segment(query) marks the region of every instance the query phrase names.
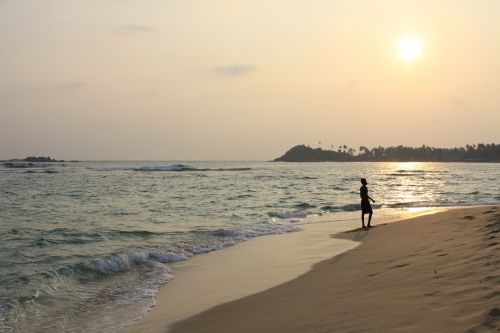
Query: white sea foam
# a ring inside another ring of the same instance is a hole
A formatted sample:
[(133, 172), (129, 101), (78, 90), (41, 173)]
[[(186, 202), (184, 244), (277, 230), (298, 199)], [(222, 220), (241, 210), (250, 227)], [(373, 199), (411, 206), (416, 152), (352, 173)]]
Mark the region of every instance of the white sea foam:
[(159, 251), (153, 251), (149, 252), (149, 259), (162, 263), (165, 263), (183, 261), (189, 259), (193, 255), (189, 252), (174, 253), (172, 252), (163, 253)]
[(117, 165), (97, 166), (87, 166), (86, 169), (94, 171), (127, 171), (150, 172), (158, 171), (169, 172), (194, 171), (202, 172), (200, 171), (245, 171), (252, 170), (252, 168), (244, 167), (234, 167), (218, 168), (198, 167), (194, 167), (189, 165), (183, 164), (171, 164), (167, 165), (147, 165), (136, 167), (125, 167)]
[(136, 168), (133, 170), (140, 171), (180, 171), (191, 170), (195, 170), (195, 169), (183, 164), (173, 164), (171, 165), (158, 165), (144, 166)]
[(9, 333), (14, 332), (14, 331), (11, 325), (8, 324), (8, 320), (5, 317), (3, 313), (7, 311), (5, 310), (0, 307), (0, 332)]
[(189, 259), (192, 255), (191, 253), (187, 252), (176, 253), (170, 252), (162, 252), (158, 250), (137, 250), (124, 253), (120, 253), (103, 259), (99, 259), (85, 262), (82, 266), (90, 270), (98, 273), (107, 275), (124, 271), (130, 270), (138, 266), (151, 262), (166, 263), (180, 261)]
[(304, 218), (316, 214), (312, 212), (307, 210), (297, 210), (295, 211), (273, 211), (268, 213), (269, 217), (274, 217), (282, 219), (299, 218)]
[(174, 164), (170, 165), (155, 165), (136, 167), (131, 170), (138, 171), (169, 171), (173, 172), (186, 171), (245, 171), (252, 170), (251, 168), (243, 167), (237, 167), (217, 168), (197, 167), (193, 167), (188, 165), (182, 164)]
[(212, 231), (212, 234), (215, 236), (228, 237), (244, 237), (244, 235), (240, 232), (232, 230), (222, 229), (219, 229)]

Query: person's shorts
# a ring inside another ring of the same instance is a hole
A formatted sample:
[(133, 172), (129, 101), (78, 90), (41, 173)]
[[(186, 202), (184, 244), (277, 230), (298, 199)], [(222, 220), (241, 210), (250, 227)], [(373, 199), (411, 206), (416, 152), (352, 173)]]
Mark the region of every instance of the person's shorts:
[(363, 215), (364, 214), (372, 213), (372, 209), (371, 205), (369, 201), (363, 201), (362, 199), (361, 203), (361, 207)]

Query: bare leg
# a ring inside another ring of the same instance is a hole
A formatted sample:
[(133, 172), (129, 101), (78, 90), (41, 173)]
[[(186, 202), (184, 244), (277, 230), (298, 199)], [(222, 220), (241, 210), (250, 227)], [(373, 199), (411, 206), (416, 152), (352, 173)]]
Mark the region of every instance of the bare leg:
[(370, 227), (371, 227), (371, 221), (373, 213), (371, 211), (369, 214), (368, 222), (367, 226)]
[(361, 213), (362, 224), (362, 228), (365, 228), (364, 219), (364, 213)]

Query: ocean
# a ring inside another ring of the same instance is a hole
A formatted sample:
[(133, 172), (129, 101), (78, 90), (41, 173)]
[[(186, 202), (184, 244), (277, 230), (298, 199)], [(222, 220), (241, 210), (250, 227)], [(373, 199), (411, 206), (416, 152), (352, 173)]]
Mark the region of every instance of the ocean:
[(319, 216), (329, 223), (352, 221), (353, 228), (359, 227), (359, 189), (361, 176), (368, 179), (369, 194), (377, 201), (374, 205), (374, 224), (397, 218), (412, 210), (423, 208), (493, 204), (500, 204), (500, 164), (468, 163), (309, 163), (233, 162), (85, 162), (0, 164), (0, 332), (114, 332), (143, 316), (152, 306), (159, 287), (171, 280), (175, 273), (170, 267), (173, 262), (187, 260), (196, 255), (225, 248), (255, 237), (301, 231), (302, 226)]

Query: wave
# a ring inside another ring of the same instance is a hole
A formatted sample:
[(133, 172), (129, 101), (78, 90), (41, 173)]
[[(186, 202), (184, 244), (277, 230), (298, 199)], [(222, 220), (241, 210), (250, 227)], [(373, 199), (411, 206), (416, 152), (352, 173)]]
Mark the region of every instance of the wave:
[(333, 186), (332, 185), (331, 190), (338, 191), (347, 191), (348, 189), (344, 187), (337, 186)]
[[(4, 310), (0, 305), (0, 311), (6, 314), (9, 319), (4, 322), (7, 328), (6, 332), (51, 331), (93, 332), (107, 331), (114, 332), (126, 325), (129, 321), (109, 322), (109, 316), (119, 316), (119, 312), (127, 311), (131, 321), (139, 318), (146, 314), (154, 304), (154, 296), (159, 287), (173, 278), (168, 267), (163, 262), (186, 260), (177, 254), (149, 251), (132, 250), (105, 258), (62, 267), (51, 271), (34, 273), (24, 277), (31, 285), (20, 294), (6, 300)], [(138, 273), (128, 276), (121, 273), (145, 265), (150, 266)], [(76, 323), (71, 320), (77, 316), (81, 319)], [(58, 304), (54, 307), (45, 305), (53, 302)], [(0, 322), (0, 332), (4, 329)]]
[(449, 171), (445, 170), (409, 170), (401, 169), (396, 171), (396, 172), (401, 173), (449, 173)]
[(189, 172), (212, 171), (249, 171), (253, 169), (249, 167), (238, 167), (216, 168), (200, 168), (191, 166), (184, 164), (171, 164), (169, 165), (148, 165), (137, 167), (111, 166), (103, 167), (99, 167), (91, 166), (87, 167), (88, 170), (97, 171), (126, 171), (149, 172)]
[(18, 169), (37, 168), (45, 168), (49, 166), (46, 164), (38, 164), (30, 162), (5, 162), (1, 164), (4, 168), (13, 169)]
[[(289, 223), (275, 223), (268, 221), (259, 224), (250, 229), (234, 230), (221, 228), (213, 230), (192, 230), (191, 233), (202, 234), (194, 240), (179, 242), (174, 245), (174, 249), (168, 250), (163, 250), (159, 248), (143, 249), (135, 249), (115, 254), (104, 258), (88, 260), (72, 267), (72, 271), (85, 273), (92, 272), (101, 275), (108, 275), (130, 270), (145, 265), (153, 263), (160, 263), (164, 264), (186, 260), (197, 254), (210, 252), (234, 245), (240, 242), (263, 235), (278, 234), (293, 232), (301, 230), (300, 228)], [(146, 231), (130, 231), (125, 234), (157, 235), (158, 233)]]
[(295, 205), (294, 206), (294, 207), (301, 208), (314, 208), (317, 206), (306, 202), (301, 202), (303, 203), (299, 203)]
[[(372, 203), (371, 205), (373, 209), (382, 208), (413, 208), (436, 207), (443, 207), (466, 206), (474, 206), (481, 205), (498, 204), (498, 202), (478, 202), (480, 201), (468, 202), (461, 201), (459, 202), (441, 202), (419, 201), (404, 201), (400, 202), (395, 202), (383, 204), (377, 203), (376, 204)], [(321, 210), (329, 212), (353, 212), (361, 210), (361, 205), (356, 203), (357, 204), (350, 204), (339, 206), (327, 205), (319, 207)], [(494, 200), (500, 200), (500, 196), (494, 198)]]
[(36, 247), (41, 248), (52, 245), (57, 243), (56, 241), (48, 239), (42, 237), (33, 241), (30, 245), (30, 247)]
[[(190, 245), (183, 243), (177, 245), (183, 249), (183, 251), (188, 251), (196, 254), (208, 252), (226, 247), (253, 238), (266, 235), (287, 233), (301, 230), (300, 228), (288, 222), (282, 222), (276, 223), (272, 221), (267, 221), (248, 229), (236, 230), (220, 228), (213, 230), (192, 230), (191, 232), (200, 235), (205, 241), (201, 244), (192, 244)], [(215, 236), (215, 239), (208, 239), (207, 236)]]
[[(43, 273), (39, 276), (51, 279), (44, 284), (52, 280), (58, 281), (62, 278), (70, 278), (76, 282), (95, 281), (111, 277), (111, 276), (143, 267), (148, 269), (157, 265), (164, 265), (164, 269), (169, 269), (166, 264), (190, 259), (195, 255), (215, 251), (255, 237), (272, 234), (279, 234), (298, 231), (302, 229), (288, 222), (276, 223), (268, 219), (257, 224), (242, 230), (234, 230), (221, 228), (210, 230), (193, 230), (192, 232), (199, 234), (195, 237), (188, 237), (184, 240), (170, 245), (168, 249), (161, 246), (152, 248), (136, 248), (123, 251), (99, 258), (92, 258), (72, 264), (66, 265), (55, 270)], [(106, 238), (119, 236), (134, 237), (147, 237), (172, 233), (158, 233), (145, 230), (128, 231), (118, 230), (110, 230), (98, 232), (90, 231), (80, 232), (67, 228), (56, 228), (43, 233), (44, 236), (33, 241), (32, 246), (37, 247), (43, 247), (58, 243), (75, 243), (75, 240), (80, 239), (99, 241)], [(18, 229), (12, 229), (8, 232), (13, 235), (19, 235)]]
[(391, 173), (387, 174), (388, 176), (399, 177), (409, 177), (414, 176), (422, 177), (423, 175), (423, 173), (414, 173), (398, 172), (394, 172), (396, 173)]
[(426, 174), (430, 174), (437, 175), (442, 174), (449, 173), (449, 171), (443, 170), (397, 170), (397, 171), (390, 173), (386, 175), (393, 176), (421, 176)]
[(181, 164), (173, 164), (171, 165), (163, 165), (165, 166), (160, 165), (144, 166), (136, 168), (132, 170), (139, 171), (193, 171), (197, 169), (187, 165)]
[[(496, 201), (468, 201), (446, 202), (433, 202), (423, 201), (421, 202), (399, 202), (387, 204), (382, 205), (381, 207), (386, 208), (419, 208), (442, 207), (462, 207), (475, 206), (492, 205), (496, 205), (500, 203)], [(379, 208), (378, 206), (373, 208)]]
[(245, 199), (249, 198), (254, 197), (254, 195), (248, 194), (243, 194), (239, 195), (226, 198), (228, 200), (234, 200)]
[(58, 171), (50, 169), (46, 170), (33, 170), (29, 169), (29, 170), (24, 171), (24, 173), (32, 174), (36, 173), (37, 174), (43, 173), (48, 174), (52, 174), (59, 173)]
[(211, 232), (212, 235), (220, 237), (241, 237), (242, 235), (240, 232), (232, 230), (228, 230), (224, 229), (220, 228), (222, 229), (218, 229)]
[(111, 230), (107, 232), (111, 235), (115, 235), (131, 237), (138, 237), (143, 238), (161, 235), (162, 233), (155, 232), (146, 230)]
[(382, 207), (389, 208), (401, 208), (420, 207), (426, 207), (432, 205), (428, 202), (423, 202), (410, 201), (406, 202), (398, 202), (390, 203), (382, 205)]
[(54, 245), (75, 244), (83, 244), (101, 242), (108, 240), (115, 240), (144, 239), (159, 236), (177, 234), (177, 232), (157, 232), (146, 230), (96, 230), (82, 231), (66, 228), (57, 228), (50, 230), (43, 231), (41, 230), (26, 230), (20, 231), (15, 228), (13, 228), (4, 233), (11, 238), (28, 237), (33, 237), (33, 240), (29, 244), (30, 247), (35, 247), (42, 248)]
[[(440, 202), (418, 201), (409, 201), (407, 202), (397, 202), (382, 204), (379, 203), (375, 204), (371, 204), (372, 208), (376, 209), (381, 208), (392, 208), (396, 209), (407, 208), (414, 208), (437, 207), (443, 207), (466, 206), (484, 205), (493, 204), (497, 204), (499, 203), (494, 201), (488, 202), (482, 202), (476, 201), (472, 202)], [(352, 212), (359, 211), (361, 208), (360, 204), (356, 203), (357, 204), (349, 204), (338, 206), (330, 205), (326, 205), (319, 208), (323, 211), (334, 212)], [(495, 200), (500, 200), (500, 196), (493, 198)]]
[(357, 204), (347, 204), (342, 206), (336, 207), (331, 211), (342, 211), (351, 212), (356, 211), (361, 209), (361, 208), (360, 204), (356, 203)]
[[(357, 211), (361, 209), (361, 207), (359, 203), (355, 203), (353, 204), (348, 204), (339, 206), (327, 205), (321, 207), (321, 211), (322, 210), (330, 212), (352, 212)], [(380, 204), (371, 204), (372, 208), (379, 208), (383, 206)]]
[(183, 261), (189, 259), (194, 254), (187, 252), (182, 252), (178, 253), (172, 252), (163, 252), (159, 250), (134, 250), (136, 251), (131, 251), (114, 255), (103, 259), (91, 260), (80, 264), (78, 268), (95, 273), (99, 275), (108, 275), (130, 270), (136, 267), (150, 263), (165, 263)]
[(272, 211), (267, 213), (268, 216), (282, 219), (299, 218), (304, 218), (309, 216), (316, 215), (316, 213), (306, 210), (297, 210), (295, 211)]
[[(319, 211), (315, 211), (310, 209), (308, 210), (281, 211), (276, 211), (268, 212), (267, 215), (271, 217), (283, 219), (299, 218), (303, 218), (314, 215), (321, 215), (321, 212), (351, 212), (355, 211), (360, 210), (360, 203), (354, 204), (348, 204), (339, 206), (331, 205), (327, 205), (319, 207)], [(315, 208), (316, 206), (304, 203), (294, 206), (300, 208)], [(372, 204), (372, 208), (377, 208), (381, 205), (376, 205)]]
[(135, 171), (141, 171), (145, 172), (150, 171), (166, 171), (175, 172), (198, 171), (248, 171), (253, 169), (246, 167), (224, 168), (198, 168), (183, 164), (173, 164), (171, 165), (163, 165), (165, 166), (158, 165), (144, 166), (132, 169)]

